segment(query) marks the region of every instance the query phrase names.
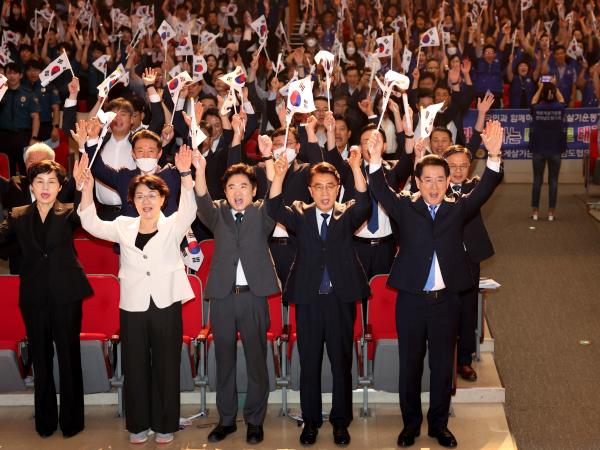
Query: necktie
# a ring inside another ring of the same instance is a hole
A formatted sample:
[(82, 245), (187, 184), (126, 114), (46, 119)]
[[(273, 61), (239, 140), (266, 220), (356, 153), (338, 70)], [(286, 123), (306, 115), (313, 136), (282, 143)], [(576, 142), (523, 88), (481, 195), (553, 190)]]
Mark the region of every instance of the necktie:
[[(457, 184), (453, 185), (452, 186), (452, 191), (456, 194), (461, 194), (461, 185)], [(435, 214), (434, 212), (433, 214)]]
[[(435, 269), (436, 253), (434, 252), (427, 280), (424, 289), (426, 291), (430, 291), (434, 288), (435, 284)], [(436, 206), (430, 204), (429, 209), (432, 219), (436, 220), (435, 219), (436, 211)]]
[[(329, 276), (326, 265), (323, 271), (322, 279), (319, 288), (319, 292), (324, 293), (329, 292), (331, 284)], [(329, 214), (325, 213), (320, 213), (323, 219), (320, 230), (320, 236), (322, 241), (326, 241), (328, 228), (327, 221)]]
[(241, 225), (243, 218), (244, 214), (240, 212), (236, 212), (238, 213), (235, 213), (235, 222), (237, 227), (239, 227)]
[(371, 215), (368, 222), (367, 227), (368, 231), (372, 233), (374, 233), (378, 230), (379, 226), (378, 219), (378, 205), (377, 201), (373, 198), (372, 199), (372, 208)]

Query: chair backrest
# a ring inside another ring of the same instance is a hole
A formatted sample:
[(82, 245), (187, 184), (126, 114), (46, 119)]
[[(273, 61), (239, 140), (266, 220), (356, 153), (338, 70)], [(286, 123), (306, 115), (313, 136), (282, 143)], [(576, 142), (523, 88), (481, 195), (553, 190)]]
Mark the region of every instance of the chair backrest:
[(0, 176), (1, 176), (8, 179), (10, 178), (10, 172), (9, 159), (7, 154), (5, 153), (0, 152)]
[(79, 260), (86, 274), (108, 274), (118, 276), (119, 268), (119, 256), (113, 251), (113, 243), (95, 238), (90, 239), (74, 239), (74, 245)]
[(2, 275), (0, 278), (0, 291), (2, 294), (2, 299), (0, 303), (2, 309), (0, 315), (0, 340), (14, 341), (18, 341), (22, 339), (26, 336), (26, 331), (19, 307), (19, 277), (11, 275)]
[[(395, 315), (397, 291), (387, 285), (388, 275), (376, 275), (370, 280), (371, 296), (368, 302), (367, 323), (371, 325), (371, 331), (373, 342), (379, 339), (397, 339), (397, 335)], [(369, 345), (369, 359), (372, 359), (374, 345)]]
[(199, 244), (203, 254), (204, 259), (197, 273), (197, 274), (201, 281), (203, 287), (206, 286), (208, 275), (210, 268), (211, 263), (214, 250), (214, 239), (207, 239), (200, 242)]
[(82, 314), (82, 322), (81, 333), (100, 333), (105, 335), (109, 338), (114, 334), (119, 334), (120, 324), (119, 301), (120, 303), (120, 287), (118, 279), (113, 275), (88, 275), (88, 279), (95, 294), (83, 301)]
[(183, 335), (187, 336), (191, 338), (195, 338), (202, 328), (202, 283), (196, 275), (188, 275), (188, 279), (194, 292), (194, 298), (188, 301), (182, 305)]
[(283, 310), (282, 303), (281, 294), (276, 294), (268, 297), (269, 309), (270, 322), (270, 326), (267, 332), (272, 333), (276, 337), (281, 336), (283, 325)]

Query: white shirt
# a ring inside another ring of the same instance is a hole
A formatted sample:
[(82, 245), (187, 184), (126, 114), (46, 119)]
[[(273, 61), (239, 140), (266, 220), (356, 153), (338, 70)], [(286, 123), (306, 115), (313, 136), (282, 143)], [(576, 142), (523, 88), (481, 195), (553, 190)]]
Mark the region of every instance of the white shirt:
[[(378, 229), (373, 233), (368, 230), (368, 220), (363, 223), (357, 230), (354, 235), (361, 238), (373, 239), (386, 237), (392, 234), (393, 230), (392, 231), (391, 223), (389, 217), (386, 212), (379, 203), (377, 203), (378, 211)], [(371, 170), (369, 164), (369, 172)], [(367, 181), (368, 184), (368, 177), (366, 177)]]
[[(238, 286), (247, 286), (248, 284), (242, 265), (241, 260), (242, 259), (238, 259), (238, 261), (236, 271), (236, 280), (235, 284)], [(240, 212), (243, 214), (246, 212), (244, 211), (236, 211), (232, 209), (231, 212), (235, 223), (236, 219), (236, 213)], [(242, 222), (244, 219), (244, 217), (242, 217)]]
[[(328, 211), (324, 211), (320, 210), (317, 206), (317, 208), (315, 208), (316, 214), (317, 223), (318, 227), (318, 232), (320, 236), (321, 227), (323, 223), (324, 219), (322, 215), (320, 215), (324, 213), (329, 215), (327, 218), (327, 226), (329, 226), (331, 219), (333, 211), (333, 208)], [(330, 282), (330, 287), (331, 285), (331, 280)]]
[[(124, 167), (133, 170), (137, 167), (133, 158), (131, 144), (129, 140), (129, 135), (118, 141), (112, 134), (109, 140), (101, 151), (100, 156), (106, 165), (117, 170)], [(121, 201), (120, 197), (115, 190), (96, 180), (96, 195), (99, 202), (105, 205), (121, 205)], [(99, 141), (97, 145), (102, 145)]]

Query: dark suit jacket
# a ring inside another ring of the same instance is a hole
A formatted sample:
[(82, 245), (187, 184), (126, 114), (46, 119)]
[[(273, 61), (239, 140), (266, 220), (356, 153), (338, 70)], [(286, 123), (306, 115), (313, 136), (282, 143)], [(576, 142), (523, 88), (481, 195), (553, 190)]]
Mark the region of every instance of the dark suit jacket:
[(273, 230), (275, 223), (267, 214), (264, 200), (258, 200), (247, 207), (244, 213), (244, 218), (238, 229), (232, 214), (232, 210), (227, 200), (218, 200), (213, 202), (209, 194), (196, 198), (198, 207), (197, 214), (200, 220), (214, 233), (215, 247), (204, 295), (211, 300), (225, 298), (231, 293), (236, 280), (237, 263), (240, 259), (250, 291), (256, 296), (265, 297), (280, 291), (278, 280), (275, 272), (273, 260), (269, 250), (268, 239)]
[(416, 294), (423, 291), (431, 266), (433, 253), (436, 252), (443, 279), (447, 289), (452, 292), (459, 293), (468, 289), (474, 285), (463, 244), (463, 226), (478, 213), (480, 208), (491, 195), (502, 179), (502, 174), (486, 169), (481, 181), (471, 193), (456, 200), (446, 198), (439, 207), (434, 221), (432, 219), (426, 204), (419, 194), (411, 195), (405, 192), (397, 194), (389, 188), (380, 169), (369, 175), (371, 192), (388, 213), (391, 219), (397, 223), (399, 229), (400, 249), (393, 263), (388, 281), (389, 286)]
[[(494, 249), (485, 226), (480, 211), (472, 219), (465, 224), (463, 234), (463, 239), (469, 259), (474, 263), (478, 264), (494, 255)], [(476, 186), (480, 181), (478, 177), (462, 182), (461, 191), (461, 195), (468, 195)], [(447, 196), (456, 195), (449, 187)]]
[(93, 294), (91, 287), (77, 258), (73, 244), (73, 229), (79, 225), (79, 219), (72, 204), (63, 204), (57, 201), (52, 209), (48, 214), (46, 221), (50, 221), (46, 240), (46, 248), (45, 253), (34, 235), (34, 214), (37, 214), (35, 203), (31, 205), (14, 208), (9, 216), (0, 226), (0, 243), (4, 243), (14, 240), (18, 240), (23, 256), (23, 261), (20, 269), (20, 307), (26, 309), (40, 308), (49, 296), (55, 304), (64, 304), (81, 300)]
[(354, 232), (370, 215), (371, 204), (369, 193), (356, 193), (356, 201), (344, 204), (336, 203), (329, 223), (326, 241), (322, 241), (318, 227), (316, 205), (295, 201), (292, 207), (284, 206), (282, 195), (267, 200), (268, 213), (276, 221), (282, 224), (297, 237), (297, 252), (283, 294), (283, 300), (292, 303), (301, 304), (314, 303), (320, 301), (318, 293), (324, 269), (327, 267), (335, 295), (343, 302), (354, 302), (361, 298), (368, 298), (370, 290), (366, 276), (354, 249), (353, 238)]

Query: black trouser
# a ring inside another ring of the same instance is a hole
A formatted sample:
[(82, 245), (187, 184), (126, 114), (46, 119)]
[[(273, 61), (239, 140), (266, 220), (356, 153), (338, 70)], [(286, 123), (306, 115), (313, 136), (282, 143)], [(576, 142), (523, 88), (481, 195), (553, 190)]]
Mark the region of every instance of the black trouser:
[(532, 195), (532, 208), (538, 209), (541, 189), (543, 182), (546, 161), (548, 165), (549, 202), (549, 208), (554, 209), (556, 206), (557, 200), (558, 180), (561, 163), (561, 154), (547, 156), (534, 153), (532, 153), (533, 178)]
[(430, 382), (430, 405), (427, 417), (430, 432), (434, 433), (447, 427), (452, 387), (454, 355), (459, 317), (460, 301), (458, 295), (447, 291), (443, 292), (438, 299), (430, 299), (422, 295), (399, 290), (396, 305), (396, 323), (399, 347), (399, 396), (404, 426), (420, 428), (423, 419), (421, 405), (421, 383), (426, 344), (429, 350)]
[[(57, 305), (49, 301), (35, 308), (20, 308), (25, 323), (34, 372), (35, 427), (37, 432), (43, 436), (49, 436), (57, 429), (58, 423), (64, 435), (71, 436), (84, 429), (84, 404), (80, 346), (80, 339), (82, 312), (82, 301)], [(56, 346), (60, 380), (60, 415), (58, 411), (53, 373), (53, 362), (54, 352), (53, 341)]]
[[(477, 312), (478, 294), (479, 290), (478, 285), (460, 294), (460, 315), (458, 333), (458, 342), (457, 359), (458, 365), (470, 365), (472, 362), (472, 356), (476, 349), (476, 336), (475, 332), (477, 327)], [(480, 273), (480, 264), (469, 261), (472, 275), (478, 284)]]
[[(383, 238), (377, 243), (373, 244), (357, 237), (354, 238), (354, 246), (358, 257), (367, 278), (369, 280), (376, 275), (389, 273), (395, 256), (397, 247), (394, 239), (391, 234), (390, 236)], [(368, 305), (368, 298), (362, 299), (363, 323), (366, 326)]]
[(126, 429), (132, 433), (139, 433), (150, 428), (157, 433), (173, 433), (179, 430), (180, 404), (180, 369), (182, 340), (183, 336), (182, 329), (181, 302), (176, 302), (164, 309), (159, 309), (151, 299), (148, 310), (141, 312), (131, 312), (120, 309), (123, 372), (124, 376), (124, 396), (126, 415)]
[(17, 175), (17, 169), (20, 175), (26, 175), (26, 170), (23, 155), (24, 157), (24, 148), (28, 145), (31, 138), (31, 130), (0, 130), (0, 139), (1, 145), (0, 150), (8, 155), (9, 159), (10, 175), (13, 176)]
[(217, 395), (216, 402), (220, 417), (219, 422), (227, 426), (235, 424), (238, 405), (236, 382), (237, 331), (239, 331), (244, 350), (248, 383), (243, 413), (245, 422), (254, 425), (262, 425), (267, 411), (269, 392), (269, 382), (266, 359), (267, 355), (267, 343), (266, 334), (270, 324), (268, 303), (266, 297), (256, 297), (250, 291), (237, 294), (232, 293), (226, 298), (211, 301), (211, 326), (214, 338), (217, 374)]
[(307, 304), (296, 304), (297, 342), (301, 368), (300, 379), (300, 395), (303, 420), (321, 427), (322, 421), (321, 372), (323, 353), (323, 343), (327, 345), (327, 351), (331, 365), (333, 381), (332, 404), (329, 420), (334, 426), (348, 426), (353, 419), (352, 404), (352, 366), (353, 332), (356, 309), (354, 302), (341, 302), (334, 293), (322, 295), (319, 302)]
[(274, 262), (277, 275), (281, 283), (282, 291), (289, 275), (290, 270), (295, 258), (296, 252), (296, 239), (292, 236), (287, 238), (270, 238), (269, 246)]
[(47, 140), (51, 137), (51, 134), (53, 129), (53, 125), (51, 121), (49, 122), (45, 122), (40, 124), (39, 132), (38, 133), (38, 137), (39, 141), (43, 142)]

